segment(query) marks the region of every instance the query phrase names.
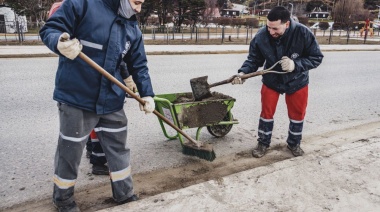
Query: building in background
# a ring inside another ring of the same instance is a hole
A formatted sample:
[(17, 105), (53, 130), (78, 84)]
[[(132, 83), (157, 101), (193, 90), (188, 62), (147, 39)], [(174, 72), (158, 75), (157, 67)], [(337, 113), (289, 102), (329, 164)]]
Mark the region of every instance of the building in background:
[(17, 33), (17, 22), (19, 25), (20, 32), (25, 33), (23, 32), (28, 32), (26, 16), (22, 16), (17, 14), (9, 7), (5, 5), (0, 5), (0, 33)]

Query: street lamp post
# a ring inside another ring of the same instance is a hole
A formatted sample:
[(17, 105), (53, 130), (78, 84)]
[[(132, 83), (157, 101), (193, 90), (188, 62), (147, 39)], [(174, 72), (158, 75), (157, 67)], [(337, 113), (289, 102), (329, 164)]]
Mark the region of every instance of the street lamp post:
[(375, 5), (379, 8), (378, 15), (378, 19), (380, 22), (380, 6), (379, 5)]
[(253, 15), (256, 16), (256, 13), (255, 15), (256, 11), (256, 8), (257, 0), (255, 0), (254, 3), (254, 8)]
[(291, 5), (291, 17), (293, 17), (293, 4), (292, 3), (288, 3)]

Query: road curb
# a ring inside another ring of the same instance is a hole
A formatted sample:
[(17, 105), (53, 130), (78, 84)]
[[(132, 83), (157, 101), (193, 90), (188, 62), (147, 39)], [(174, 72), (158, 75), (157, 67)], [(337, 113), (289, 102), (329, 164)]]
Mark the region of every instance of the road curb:
[(1, 55), (0, 53), (0, 58), (28, 58), (45, 57), (58, 57), (58, 55), (54, 53), (38, 53), (34, 54), (7, 54)]
[[(186, 55), (207, 54), (248, 54), (248, 52), (249, 48), (247, 46), (247, 50), (225, 50), (211, 51), (213, 50), (207, 51), (154, 51), (146, 52), (147, 55)], [(48, 53), (30, 53), (8, 54), (0, 54), (0, 58), (26, 58), (47, 57), (58, 57), (58, 55), (52, 52)], [(337, 51), (335, 52), (348, 51), (380, 51), (380, 47), (378, 48), (361, 48), (355, 49), (341, 48), (325, 49), (321, 48), (322, 53), (323, 52), (332, 52)]]

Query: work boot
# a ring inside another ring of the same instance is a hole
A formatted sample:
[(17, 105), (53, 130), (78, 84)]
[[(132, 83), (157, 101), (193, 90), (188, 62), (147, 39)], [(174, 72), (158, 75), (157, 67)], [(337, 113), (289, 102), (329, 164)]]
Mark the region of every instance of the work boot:
[(139, 199), (135, 194), (133, 195), (127, 199), (123, 201), (117, 203), (120, 204), (124, 204), (129, 203), (135, 201), (137, 201)]
[(253, 157), (258, 158), (259, 158), (263, 157), (266, 153), (268, 147), (260, 143), (258, 143), (256, 147), (252, 150), (252, 153)]
[(86, 154), (86, 158), (90, 158), (91, 154), (91, 151), (88, 151), (87, 149)]
[(80, 210), (76, 203), (75, 202), (74, 200), (73, 202), (67, 205), (63, 206), (59, 206), (54, 203), (54, 205), (57, 209), (60, 212), (80, 212)]
[(109, 170), (108, 166), (104, 165), (95, 165), (95, 163), (92, 167), (92, 174), (97, 175), (109, 175)]
[(288, 145), (287, 146), (287, 147), (292, 153), (295, 157), (301, 156), (305, 153), (304, 152), (300, 147), (300, 144), (295, 145), (297, 146), (292, 147)]

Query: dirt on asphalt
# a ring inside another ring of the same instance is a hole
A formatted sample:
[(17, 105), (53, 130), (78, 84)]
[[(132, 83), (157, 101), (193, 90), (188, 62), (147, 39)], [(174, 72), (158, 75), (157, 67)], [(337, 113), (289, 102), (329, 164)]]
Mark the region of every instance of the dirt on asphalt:
[[(161, 169), (145, 173), (139, 173), (133, 175), (135, 190), (139, 197), (141, 199), (161, 193), (180, 189), (195, 184), (211, 180), (217, 181), (225, 176), (262, 166), (266, 166), (281, 161), (286, 160), (293, 157), (286, 148), (286, 144), (279, 144), (271, 147), (268, 153), (265, 157), (258, 159), (252, 157), (250, 149), (230, 155), (219, 157), (214, 161), (210, 162), (194, 158), (188, 165), (179, 167), (165, 169)], [(310, 153), (317, 154), (322, 149), (327, 147), (330, 148), (336, 147), (348, 142), (354, 142), (363, 141), (374, 136), (368, 133), (369, 132), (378, 130), (380, 126), (380, 122), (375, 122), (327, 133), (320, 135), (307, 137), (303, 139), (304, 146), (308, 147)], [(116, 206), (112, 199), (111, 187), (109, 182), (104, 182), (103, 184), (99, 184), (96, 188), (76, 190), (75, 197), (78, 204), (82, 211), (94, 211), (111, 207)], [(42, 200), (25, 202), (5, 209), (8, 211), (55, 211), (50, 197)]]

